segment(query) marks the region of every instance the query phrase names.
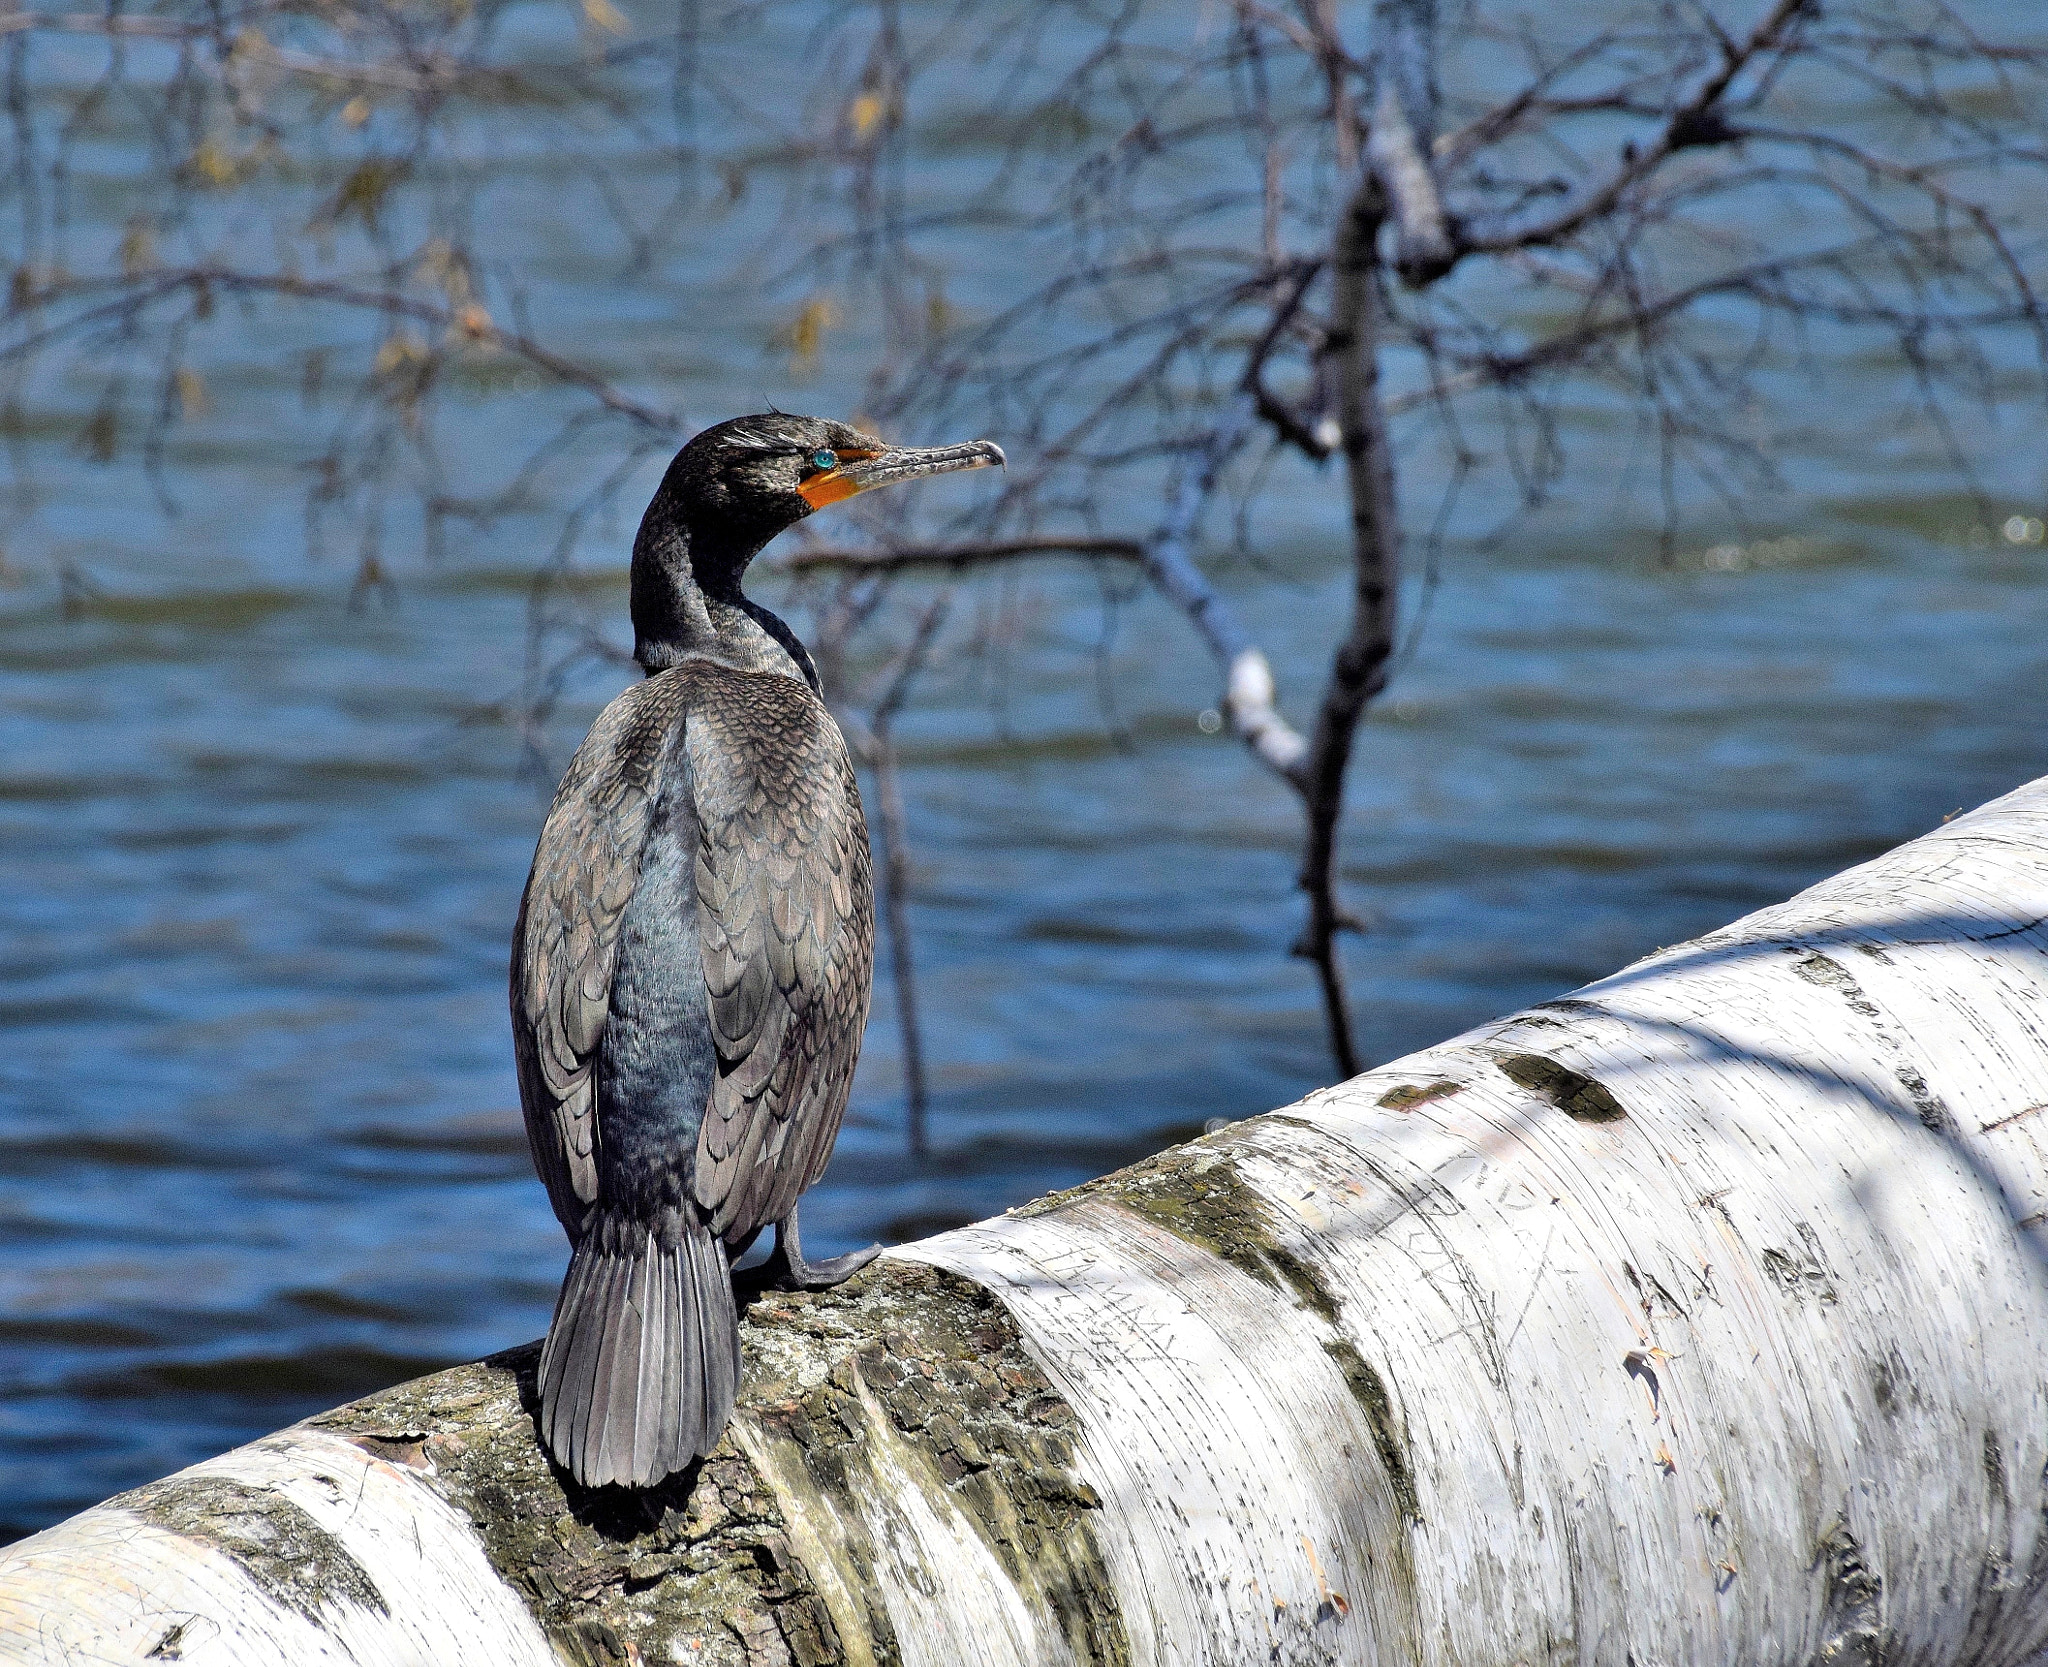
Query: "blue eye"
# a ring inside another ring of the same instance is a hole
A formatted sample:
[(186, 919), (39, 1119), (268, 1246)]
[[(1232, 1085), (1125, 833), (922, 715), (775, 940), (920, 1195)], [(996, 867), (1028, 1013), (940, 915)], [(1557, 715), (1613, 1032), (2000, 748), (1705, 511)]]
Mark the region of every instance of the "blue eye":
[(820, 449), (812, 454), (810, 460), (815, 469), (819, 471), (827, 471), (836, 467), (838, 460), (836, 453), (829, 449)]

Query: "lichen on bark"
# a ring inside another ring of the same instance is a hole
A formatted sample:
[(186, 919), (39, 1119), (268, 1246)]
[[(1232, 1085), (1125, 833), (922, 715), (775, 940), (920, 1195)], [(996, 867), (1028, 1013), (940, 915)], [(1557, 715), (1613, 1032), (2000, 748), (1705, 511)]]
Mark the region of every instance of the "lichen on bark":
[[(760, 1369), (758, 1396), (751, 1375), (746, 1407), (749, 1430), (787, 1497), (808, 1483), (821, 1501), (857, 1497), (876, 1507), (905, 1478), (965, 1518), (1016, 1590), (1080, 1662), (1119, 1667), (1129, 1659), (1128, 1641), (1093, 1524), (1101, 1502), (1074, 1470), (1077, 1419), (1023, 1345), (1008, 1311), (987, 1290), (938, 1268), (885, 1261), (874, 1271), (830, 1292), (772, 1296), (757, 1304), (749, 1357)], [(876, 1557), (871, 1511), (834, 1513), (848, 1562), (858, 1574)], [(857, 1586), (877, 1663), (894, 1659), (894, 1636), (869, 1584)]]
[(384, 1615), (390, 1611), (382, 1594), (355, 1558), (302, 1507), (282, 1494), (225, 1476), (175, 1476), (126, 1494), (119, 1503), (133, 1515), (179, 1535), (214, 1546), (236, 1564), (268, 1596), (320, 1626), (327, 1626), (331, 1610), (349, 1604)]
[[(781, 1523), (776, 1503), (743, 1458), (723, 1447), (710, 1458), (646, 1494), (579, 1488), (551, 1464), (538, 1444), (532, 1414), (538, 1345), (529, 1345), (389, 1390), (314, 1419), (312, 1425), (345, 1436), (374, 1455), (421, 1472), (471, 1522), (497, 1574), (524, 1599), (564, 1661), (575, 1667), (607, 1667), (636, 1660), (680, 1660), (762, 1667), (799, 1660), (788, 1640), (806, 1634), (806, 1585), (778, 1554)], [(813, 1661), (835, 1660), (829, 1649), (812, 1653)]]
[(1218, 1257), (1269, 1287), (1288, 1292), (1299, 1305), (1334, 1326), (1342, 1305), (1312, 1264), (1287, 1242), (1264, 1198), (1237, 1172), (1233, 1147), (1256, 1138), (1261, 1119), (1248, 1120), (1220, 1133), (1156, 1155), (1103, 1178), (1034, 1201), (1012, 1212), (1023, 1217), (1046, 1214), (1083, 1199), (1106, 1199)]
[(884, 1468), (896, 1484), (907, 1471), (974, 1528), (1023, 1598), (1082, 1662), (1122, 1667), (1129, 1649), (1091, 1520), (1100, 1502), (1074, 1473), (1075, 1417), (1025, 1350), (1005, 1309), (984, 1290), (935, 1268), (886, 1260), (832, 1292), (763, 1295), (743, 1315), (744, 1386), (731, 1429), (711, 1456), (653, 1490), (582, 1489), (549, 1462), (534, 1433), (534, 1344), (401, 1386), (309, 1421), (385, 1460), (420, 1472), (471, 1521), (496, 1571), (526, 1602), (563, 1659), (574, 1667), (669, 1661), (784, 1667), (898, 1663), (902, 1654), (875, 1570), (877, 1550), (869, 1523)]
[(1591, 1077), (1540, 1054), (1516, 1053), (1499, 1056), (1495, 1062), (1502, 1073), (1522, 1088), (1539, 1095), (1579, 1122), (1599, 1124), (1621, 1121), (1627, 1113), (1610, 1089)]

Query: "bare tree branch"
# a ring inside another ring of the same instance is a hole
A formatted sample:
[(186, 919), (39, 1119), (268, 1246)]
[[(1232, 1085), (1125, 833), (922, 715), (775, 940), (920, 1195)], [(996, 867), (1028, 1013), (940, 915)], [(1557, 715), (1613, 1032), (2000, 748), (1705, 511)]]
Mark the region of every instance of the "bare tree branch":
[[(1334, 891), (1344, 789), (1363, 712), (1392, 673), (1403, 538), (1394, 442), (1442, 458), (1451, 491), (1486, 465), (1526, 505), (1562, 480), (1572, 404), (1597, 385), (1637, 418), (1668, 549), (1693, 486), (1735, 505), (1779, 478), (1760, 420), (1779, 369), (1809, 365), (1812, 327), (1866, 337), (1899, 365), (1900, 393), (1968, 480), (1956, 406), (2008, 398), (2013, 332), (2031, 332), (2037, 392), (2048, 358), (2038, 245), (2020, 219), (2048, 166), (2048, 47), (2003, 39), (1943, 0), (1821, 10), (1812, 0), (1765, 0), (1740, 31), (1706, 3), (1534, 17), (1467, 0), (1442, 36), (1435, 0), (1375, 0), (1365, 50), (1336, 0), (1230, 0), (1221, 23), (1145, 0), (1101, 8), (902, 8), (885, 0), (745, 0), (721, 24), (796, 31), (805, 76), (772, 86), (717, 73), (717, 33), (683, 0), (670, 27), (598, 43), (599, 0), (547, 30), (495, 0), (425, 12), (387, 0), (252, 0), (235, 10), (169, 0), (155, 7), (0, 14), (12, 154), (0, 180), (10, 302), (0, 321), (0, 414), (23, 513), (42, 433), (105, 461), (133, 451), (167, 506), (176, 480), (169, 430), (193, 419), (214, 308), (314, 307), (364, 321), (358, 340), (304, 354), (305, 403), (327, 430), (309, 465), (308, 537), (353, 536), (364, 597), (393, 581), (383, 525), (395, 496), (418, 495), (428, 542), (542, 508), (561, 529), (534, 595), (529, 714), (544, 713), (573, 666), (616, 651), (567, 578), (580, 540), (634, 471), (683, 431), (660, 397), (620, 383), (531, 321), (518, 233), (447, 182), (489, 177), (479, 115), (511, 102), (589, 165), (592, 224), (616, 223), (638, 268), (695, 239), (697, 264), (789, 307), (776, 350), (806, 375), (837, 353), (863, 355), (865, 416), (896, 431), (996, 433), (1014, 460), (1000, 491), (946, 522), (866, 522), (868, 544), (793, 549), (772, 565), (830, 589), (820, 663), (854, 664), (862, 632), (902, 641), (894, 578), (1075, 558), (1132, 567), (1188, 618), (1219, 667), (1232, 732), (1304, 801), (1305, 952), (1317, 967), (1336, 1058), (1355, 1063), (1335, 945), (1348, 920)], [(1274, 668), (1201, 564), (1221, 500), (1242, 548), (1256, 554), (1270, 477), (1342, 453), (1348, 509), (1350, 606), (1306, 739), (1279, 712)], [(544, 435), (489, 489), (457, 485), (434, 420), (452, 371), (523, 364), (560, 392)], [(79, 166), (120, 104), (142, 160), (124, 182)], [(970, 303), (949, 291), (965, 249), (977, 265)], [(875, 328), (835, 335), (838, 309), (860, 307)], [(674, 203), (648, 204), (646, 177), (674, 179)], [(91, 218), (128, 188), (127, 225)], [(932, 144), (951, 145), (945, 170), (919, 170)], [(62, 417), (25, 409), (63, 390)]]
[(1673, 156), (1694, 147), (1727, 144), (1734, 136), (1719, 105), (1738, 75), (1760, 58), (1783, 45), (1797, 20), (1818, 10), (1813, 0), (1776, 0), (1741, 44), (1720, 40), (1720, 65), (1664, 119), (1661, 132), (1643, 149), (1626, 149), (1620, 166), (1559, 213), (1532, 223), (1489, 226), (1483, 222), (1467, 225), (1460, 234), (1461, 253), (1501, 253), (1509, 250), (1554, 245), (1615, 211), (1631, 188), (1648, 178)]

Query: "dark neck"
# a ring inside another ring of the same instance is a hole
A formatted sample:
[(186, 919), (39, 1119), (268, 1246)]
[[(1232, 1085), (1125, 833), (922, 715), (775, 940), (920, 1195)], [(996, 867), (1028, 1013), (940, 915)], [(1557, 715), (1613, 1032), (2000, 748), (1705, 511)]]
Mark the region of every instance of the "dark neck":
[(765, 539), (748, 548), (728, 547), (694, 534), (682, 521), (657, 517), (651, 508), (636, 538), (631, 571), (631, 610), (636, 636), (635, 657), (650, 675), (692, 658), (712, 660), (738, 669), (799, 676), (819, 693), (819, 682), (811, 657), (783, 620), (743, 595), (739, 581)]

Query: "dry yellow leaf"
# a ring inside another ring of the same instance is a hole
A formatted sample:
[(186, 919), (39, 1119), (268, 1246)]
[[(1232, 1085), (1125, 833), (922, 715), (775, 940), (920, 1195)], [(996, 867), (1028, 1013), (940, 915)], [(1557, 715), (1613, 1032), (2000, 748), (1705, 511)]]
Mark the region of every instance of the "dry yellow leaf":
[(153, 233), (149, 221), (144, 216), (135, 216), (129, 221), (119, 248), (119, 260), (124, 277), (136, 277), (150, 270), (154, 265)]
[(350, 98), (343, 106), (341, 112), (342, 119), (346, 125), (352, 128), (360, 128), (367, 122), (372, 112), (372, 106), (365, 96), (359, 94)]
[(828, 297), (814, 296), (806, 301), (789, 324), (776, 334), (776, 344), (787, 349), (790, 355), (792, 370), (801, 373), (814, 369), (820, 355), (826, 333), (839, 322), (838, 309)]
[(427, 356), (426, 345), (410, 332), (401, 330), (388, 337), (380, 348), (374, 363), (374, 372), (382, 377), (421, 363)]
[(205, 183), (218, 187), (230, 185), (236, 181), (239, 171), (236, 161), (226, 150), (212, 140), (206, 140), (194, 151), (189, 164), (191, 172)]
[(203, 414), (208, 406), (204, 380), (199, 372), (188, 366), (181, 366), (175, 371), (173, 380), (181, 414), (185, 419), (193, 419)]
[(848, 111), (848, 119), (856, 140), (866, 140), (881, 122), (887, 110), (885, 100), (874, 92), (864, 92), (853, 99)]
[(629, 28), (628, 18), (609, 0), (582, 0), (582, 10), (587, 21), (596, 27), (614, 34), (624, 34)]
[(102, 464), (112, 463), (118, 453), (119, 433), (119, 413), (111, 398), (97, 409), (81, 431), (78, 449), (91, 461)]
[(366, 229), (375, 230), (387, 192), (405, 176), (406, 168), (404, 162), (373, 156), (359, 163), (341, 183), (328, 206), (318, 218), (332, 225), (351, 214), (359, 218)]
[(424, 247), (418, 261), (418, 270), (423, 277), (439, 286), (452, 308), (461, 308), (471, 299), (472, 291), (468, 262), (446, 239), (435, 237)]

